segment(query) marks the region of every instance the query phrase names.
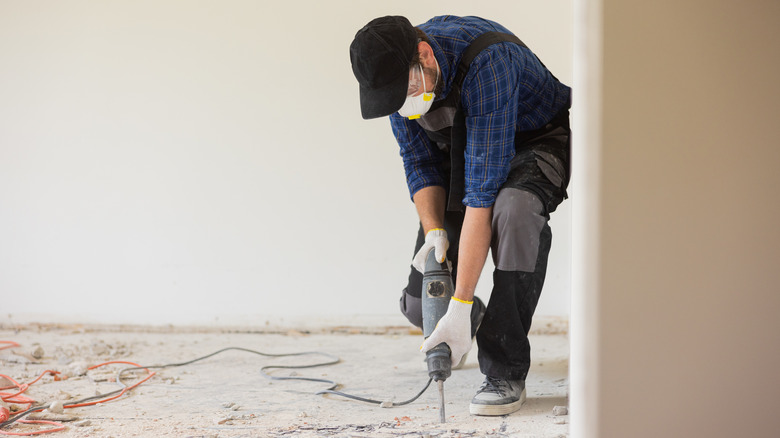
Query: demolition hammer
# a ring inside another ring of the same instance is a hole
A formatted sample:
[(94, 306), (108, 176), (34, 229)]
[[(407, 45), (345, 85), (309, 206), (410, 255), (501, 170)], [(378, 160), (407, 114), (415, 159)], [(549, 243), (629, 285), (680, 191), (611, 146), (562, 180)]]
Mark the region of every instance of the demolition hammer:
[[(453, 283), (446, 258), (442, 264), (436, 260), (435, 250), (431, 250), (428, 255), (423, 276), (422, 287), (422, 301), (423, 333), (425, 338), (429, 337), (436, 327), (439, 321), (445, 314), (454, 291)], [(440, 423), (446, 423), (444, 400), (443, 383), (451, 374), (452, 365), (450, 355), (451, 351), (447, 343), (440, 343), (426, 353), (426, 359), (429, 377), (436, 381), (438, 386), (440, 406)]]

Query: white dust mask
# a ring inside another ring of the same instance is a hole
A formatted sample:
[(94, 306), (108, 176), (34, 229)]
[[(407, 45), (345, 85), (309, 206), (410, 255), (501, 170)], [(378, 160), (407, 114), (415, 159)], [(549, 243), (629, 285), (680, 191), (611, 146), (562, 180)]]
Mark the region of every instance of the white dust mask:
[[(436, 94), (432, 92), (426, 92), (425, 76), (421, 65), (419, 65), (419, 77), (414, 69), (410, 74), (409, 85), (406, 99), (402, 107), (397, 111), (401, 116), (409, 118), (410, 120), (419, 118), (429, 110), (433, 103)], [(437, 83), (438, 81), (438, 66), (437, 64)]]

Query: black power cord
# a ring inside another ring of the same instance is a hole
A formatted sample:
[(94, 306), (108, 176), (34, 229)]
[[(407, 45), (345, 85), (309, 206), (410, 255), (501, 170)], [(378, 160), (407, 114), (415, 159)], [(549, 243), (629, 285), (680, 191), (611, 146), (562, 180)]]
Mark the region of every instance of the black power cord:
[[(297, 380), (326, 383), (331, 385), (326, 389), (315, 393), (315, 395), (331, 394), (355, 400), (379, 405), (383, 407), (401, 406), (411, 403), (419, 398), (428, 388), (432, 381), (430, 377), (422, 390), (414, 396), (408, 400), (400, 402), (382, 401), (349, 394), (335, 390), (340, 384), (332, 380), (316, 378), (293, 376), (273, 376), (266, 371), (274, 369), (302, 369), (333, 365), (341, 362), (338, 357), (325, 353), (316, 351), (308, 352), (277, 354), (264, 353), (259, 351), (238, 347), (226, 347), (207, 355), (183, 362), (162, 365), (142, 366), (124, 368), (117, 373), (116, 382), (123, 387), (114, 391), (85, 398), (67, 404), (80, 404), (116, 395), (127, 388), (122, 379), (122, 375), (127, 372), (139, 370), (159, 369), (177, 367), (188, 365), (210, 358), (224, 352), (232, 350), (241, 351), (268, 357), (290, 357), (315, 355), (326, 357), (327, 361), (304, 365), (268, 365), (261, 368), (260, 373), (270, 380)], [(8, 420), (0, 424), (0, 429), (7, 427), (31, 413), (45, 410), (48, 405), (38, 405), (16, 414)]]

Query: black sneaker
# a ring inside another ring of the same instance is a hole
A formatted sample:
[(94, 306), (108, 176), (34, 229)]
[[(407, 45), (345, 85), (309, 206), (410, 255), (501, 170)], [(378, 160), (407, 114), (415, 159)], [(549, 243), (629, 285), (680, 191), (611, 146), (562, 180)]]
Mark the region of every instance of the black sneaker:
[(469, 410), (471, 414), (475, 415), (496, 416), (509, 414), (518, 410), (526, 399), (525, 381), (521, 380), (507, 380), (490, 377), (486, 377), (482, 385), (470, 403)]
[[(472, 345), (475, 339), (476, 333), (480, 326), (484, 317), (486, 311), (486, 307), (482, 301), (478, 297), (474, 297), (473, 302), (473, 306), (471, 316), (471, 325)], [(455, 370), (462, 368), (466, 361), (468, 354), (468, 352), (462, 356), (458, 363), (453, 366), (452, 369)]]

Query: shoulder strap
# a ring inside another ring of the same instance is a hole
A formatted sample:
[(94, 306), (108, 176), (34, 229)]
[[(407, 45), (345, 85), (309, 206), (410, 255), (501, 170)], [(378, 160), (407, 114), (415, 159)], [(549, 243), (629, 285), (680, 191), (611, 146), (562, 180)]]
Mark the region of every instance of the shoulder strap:
[(463, 82), (468, 72), (471, 63), (478, 54), (491, 45), (501, 42), (509, 42), (514, 43), (523, 47), (528, 48), (519, 38), (512, 34), (494, 31), (483, 33), (473, 40), (469, 46), (464, 51), (461, 57), (453, 84), (457, 88), (459, 93)]

